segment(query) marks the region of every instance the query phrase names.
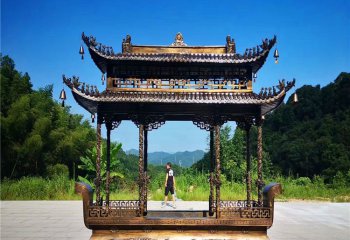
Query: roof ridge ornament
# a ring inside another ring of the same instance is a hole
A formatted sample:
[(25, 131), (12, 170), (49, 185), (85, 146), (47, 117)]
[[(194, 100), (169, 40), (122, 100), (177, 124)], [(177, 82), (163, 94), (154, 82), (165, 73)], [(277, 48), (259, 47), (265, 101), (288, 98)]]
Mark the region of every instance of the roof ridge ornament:
[(175, 41), (169, 46), (176, 47), (181, 47), (186, 46), (188, 45), (184, 43), (183, 39), (183, 35), (179, 32), (178, 32), (175, 37)]
[(130, 35), (126, 35), (126, 37), (127, 38), (123, 39), (122, 44), (122, 52), (125, 53), (130, 53), (132, 50), (131, 37)]
[(226, 38), (226, 52), (229, 53), (236, 53), (236, 49), (235, 40), (228, 35)]

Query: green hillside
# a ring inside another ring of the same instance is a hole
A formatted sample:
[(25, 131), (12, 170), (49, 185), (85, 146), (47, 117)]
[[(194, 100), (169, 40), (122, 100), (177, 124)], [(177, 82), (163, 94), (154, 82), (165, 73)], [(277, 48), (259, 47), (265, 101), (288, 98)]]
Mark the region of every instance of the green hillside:
[(319, 85), (315, 86), (305, 85), (297, 90), (299, 101), (296, 105), (292, 104), (292, 95), (287, 102), (275, 111), (267, 116), (264, 125), (264, 144), (265, 150), (270, 154), (273, 165), (279, 168), (284, 175), (290, 174), (311, 177), (315, 175), (321, 175), (328, 179), (332, 178), (338, 172), (345, 174), (350, 170), (350, 73), (341, 73), (335, 81), (321, 88)]

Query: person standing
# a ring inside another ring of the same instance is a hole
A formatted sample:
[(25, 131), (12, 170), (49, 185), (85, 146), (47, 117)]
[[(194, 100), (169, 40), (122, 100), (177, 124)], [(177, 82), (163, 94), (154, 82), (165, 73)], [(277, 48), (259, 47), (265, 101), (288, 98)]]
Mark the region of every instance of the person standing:
[(166, 165), (166, 169), (165, 188), (165, 197), (164, 202), (163, 202), (161, 207), (163, 208), (164, 207), (167, 205), (168, 196), (169, 192), (171, 193), (172, 197), (173, 205), (171, 206), (175, 209), (176, 208), (175, 201), (175, 197), (174, 192), (175, 194), (176, 185), (174, 173), (173, 169), (171, 168), (171, 164), (169, 161)]

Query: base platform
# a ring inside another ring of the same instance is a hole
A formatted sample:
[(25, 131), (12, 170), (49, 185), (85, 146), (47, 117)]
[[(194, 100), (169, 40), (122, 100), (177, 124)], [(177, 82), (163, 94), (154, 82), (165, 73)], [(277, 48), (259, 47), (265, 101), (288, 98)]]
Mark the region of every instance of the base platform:
[(94, 230), (90, 240), (123, 240), (130, 239), (137, 240), (135, 239), (160, 240), (200, 240), (208, 239), (213, 240), (253, 240), (269, 240), (266, 231), (245, 232), (239, 231), (220, 231), (198, 230), (192, 230), (188, 231), (176, 230), (173, 231), (169, 230), (145, 230), (141, 231), (137, 230), (131, 231), (121, 230), (117, 231), (99, 230)]

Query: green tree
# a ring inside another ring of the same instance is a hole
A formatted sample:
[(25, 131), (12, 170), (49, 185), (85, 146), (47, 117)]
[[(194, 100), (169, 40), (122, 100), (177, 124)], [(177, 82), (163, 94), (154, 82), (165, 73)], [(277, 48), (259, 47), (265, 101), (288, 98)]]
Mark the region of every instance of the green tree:
[[(78, 176), (79, 181), (87, 183), (95, 188), (96, 169), (97, 151), (96, 146), (91, 149), (87, 150), (86, 156), (80, 158), (81, 164), (77, 167), (82, 170), (86, 173), (84, 177)], [(124, 178), (124, 176), (121, 172), (119, 159), (117, 158), (119, 150), (121, 150), (122, 144), (111, 143), (110, 158), (110, 176), (112, 180), (118, 178)], [(107, 152), (106, 143), (102, 141), (101, 148), (101, 167), (100, 171), (101, 175), (101, 189), (104, 193), (107, 176), (106, 165), (107, 167), (107, 156), (106, 158)]]
[(89, 148), (94, 144), (96, 138), (93, 130), (88, 122), (83, 120), (81, 115), (70, 114), (69, 107), (62, 108), (59, 104), (52, 99), (53, 85), (49, 85), (34, 91), (30, 82), (30, 78), (28, 74), (22, 74), (15, 69), (15, 65), (12, 59), (7, 56), (1, 58), (1, 139), (1, 177), (16, 178), (35, 175), (46, 176), (47, 165), (66, 164), (69, 168), (71, 177), (74, 171), (74, 162), (78, 160), (85, 152)]
[(239, 128), (236, 128), (232, 137), (230, 137), (231, 132), (231, 128), (227, 125), (221, 129), (221, 159), (223, 170), (222, 168), (222, 173), (226, 175), (227, 179), (233, 182), (240, 182), (244, 181), (245, 171), (246, 171), (245, 152), (244, 154), (245, 148), (245, 134), (243, 130)]

